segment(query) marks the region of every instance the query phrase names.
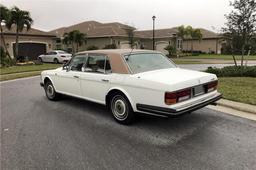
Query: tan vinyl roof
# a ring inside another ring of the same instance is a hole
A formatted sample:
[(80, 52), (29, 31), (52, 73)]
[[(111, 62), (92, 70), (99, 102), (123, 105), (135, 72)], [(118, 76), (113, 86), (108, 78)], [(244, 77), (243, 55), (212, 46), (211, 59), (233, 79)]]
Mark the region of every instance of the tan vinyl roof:
[[(54, 34), (47, 32), (42, 31), (34, 28), (30, 28), (27, 32), (27, 30), (25, 27), (22, 32), (18, 33), (21, 35), (32, 36), (42, 36), (55, 37), (55, 34)], [(9, 31), (4, 25), (3, 27), (3, 33), (6, 34), (15, 35), (16, 33), (16, 26), (12, 26), (12, 27)]]
[(160, 52), (149, 50), (141, 50), (133, 49), (135, 50), (127, 49), (109, 49), (107, 50), (99, 50), (85, 51), (77, 53), (78, 54), (84, 54), (89, 53), (102, 54), (107, 55), (110, 61), (111, 67), (113, 73), (126, 74), (131, 74), (131, 71), (130, 71), (128, 66), (124, 60), (125, 59), (121, 56), (123, 55), (131, 53), (131, 54), (138, 53), (158, 53)]

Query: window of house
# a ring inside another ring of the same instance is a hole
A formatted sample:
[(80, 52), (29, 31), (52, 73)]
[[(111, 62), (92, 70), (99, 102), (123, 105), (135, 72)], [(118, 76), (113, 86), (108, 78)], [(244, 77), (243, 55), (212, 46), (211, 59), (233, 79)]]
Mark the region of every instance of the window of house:
[(178, 49), (182, 49), (182, 41), (183, 40), (179, 39), (177, 41), (177, 47)]

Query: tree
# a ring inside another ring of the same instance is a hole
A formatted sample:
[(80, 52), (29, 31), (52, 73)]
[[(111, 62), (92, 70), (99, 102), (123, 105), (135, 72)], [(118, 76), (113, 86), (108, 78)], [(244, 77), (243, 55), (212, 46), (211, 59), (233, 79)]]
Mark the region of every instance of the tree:
[[(187, 31), (185, 27), (183, 26), (185, 25), (182, 25), (178, 27), (177, 37), (178, 36), (179, 37), (183, 40), (187, 34)], [(183, 49), (180, 50), (183, 51)], [(183, 48), (183, 47), (182, 46), (182, 48)]]
[(173, 45), (169, 45), (164, 48), (164, 49), (168, 51), (169, 55), (169, 57), (170, 57), (176, 54), (176, 47), (172, 46)]
[(237, 50), (241, 55), (241, 66), (243, 66), (245, 51), (246, 53), (246, 46), (251, 46), (253, 40), (253, 36), (255, 36), (256, 34), (256, 1), (254, 0), (234, 0), (234, 2), (230, 2), (230, 6), (232, 6), (233, 10), (227, 15), (225, 15), (227, 21), (222, 29), (224, 37), (228, 43), (230, 43), (232, 51), (233, 58), (235, 63), (236, 63), (235, 57), (234, 56)]
[(126, 26), (128, 27), (123, 28), (126, 32), (128, 36), (128, 40), (131, 48), (133, 48), (135, 44), (134, 37), (134, 31), (137, 30), (133, 27)]
[[(195, 29), (191, 26), (186, 26), (185, 28), (182, 24), (179, 28), (178, 26), (178, 31), (177, 36), (183, 39), (185, 38), (189, 39), (190, 37), (191, 41), (191, 51), (193, 54), (193, 40), (198, 39), (200, 42), (202, 38), (202, 34), (200, 29)], [(188, 40), (187, 42), (187, 51), (188, 49)]]
[(8, 57), (11, 59), (11, 58), (6, 45), (5, 38), (3, 34), (3, 29), (2, 24), (6, 24), (6, 23), (8, 20), (10, 15), (9, 10), (9, 9), (4, 6), (1, 5), (0, 8), (0, 23), (1, 37), (5, 51)]
[(202, 34), (200, 29), (192, 29), (190, 32), (191, 40), (192, 38), (191, 47), (191, 51), (193, 54), (193, 40), (197, 39), (197, 40), (201, 41), (202, 39)]
[[(191, 38), (191, 34), (193, 30), (192, 26), (187, 26), (185, 27), (185, 31), (186, 35), (185, 33), (187, 39)], [(189, 41), (187, 41), (187, 49), (186, 47), (187, 51), (188, 51), (189, 46), (188, 48)]]
[(13, 7), (10, 11), (10, 16), (7, 22), (6, 23), (6, 27), (9, 29), (11, 29), (12, 25), (15, 25), (16, 27), (16, 39), (14, 55), (14, 59), (16, 60), (18, 56), (19, 37), (19, 33), (23, 31), (24, 27), (26, 27), (27, 32), (30, 29), (33, 22), (33, 20), (30, 16), (30, 13), (27, 11), (20, 10), (18, 7)]
[[(80, 46), (85, 43), (86, 43), (86, 34), (82, 33), (78, 30), (73, 30), (73, 31), (66, 33), (64, 33), (64, 37), (63, 42), (64, 44), (69, 45), (71, 44), (72, 46), (72, 53), (74, 54), (75, 51), (78, 52), (79, 45)], [(75, 48), (75, 44), (76, 46), (76, 51)]]

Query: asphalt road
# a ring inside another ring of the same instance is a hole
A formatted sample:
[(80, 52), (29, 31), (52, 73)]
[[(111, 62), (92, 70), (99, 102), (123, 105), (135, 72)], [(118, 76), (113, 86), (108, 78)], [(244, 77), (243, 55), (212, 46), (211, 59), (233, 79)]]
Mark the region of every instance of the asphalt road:
[(102, 169), (158, 169), (233, 169), (256, 169), (256, 122), (204, 108), (191, 114), (180, 117), (166, 119), (146, 116), (141, 116), (137, 122), (131, 126), (125, 126), (117, 124), (103, 106), (89, 102), (73, 98), (67, 97), (60, 101), (54, 102), (47, 100), (42, 89), (39, 85), (39, 77), (35, 78), (4, 83), (1, 84), (1, 169)]

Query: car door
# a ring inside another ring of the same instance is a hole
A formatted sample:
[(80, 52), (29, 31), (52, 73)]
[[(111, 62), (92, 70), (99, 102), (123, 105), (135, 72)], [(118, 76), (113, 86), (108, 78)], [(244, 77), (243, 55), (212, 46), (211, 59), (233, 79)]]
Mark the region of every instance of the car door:
[(81, 73), (81, 78), (80, 76), (81, 83), (81, 87), (82, 95), (86, 98), (95, 102), (101, 103), (104, 104), (105, 102), (105, 98), (106, 94), (110, 87), (111, 79), (111, 69), (110, 64), (108, 58), (105, 54), (88, 54), (87, 60), (85, 66), (84, 72)]
[(42, 57), (43, 62), (49, 62), (48, 59), (49, 52), (47, 53), (45, 53)]
[(54, 62), (54, 59), (57, 58), (57, 52), (53, 51), (52, 53), (51, 51), (51, 54), (49, 58), (49, 62)]
[(86, 60), (86, 55), (80, 54), (75, 56), (74, 56), (66, 68), (62, 70), (57, 73), (56, 78), (55, 86), (56, 90), (62, 93), (75, 96), (80, 97), (82, 96), (80, 83), (81, 83), (80, 77)]
[(45, 55), (45, 61), (48, 62), (52, 62), (51, 58), (52, 60), (52, 56), (53, 52), (51, 51), (49, 52)]

